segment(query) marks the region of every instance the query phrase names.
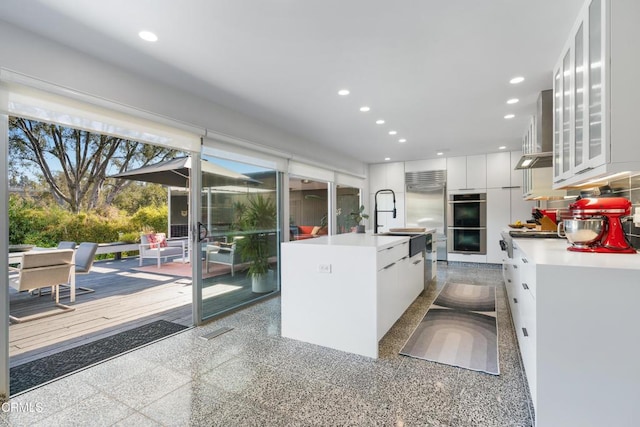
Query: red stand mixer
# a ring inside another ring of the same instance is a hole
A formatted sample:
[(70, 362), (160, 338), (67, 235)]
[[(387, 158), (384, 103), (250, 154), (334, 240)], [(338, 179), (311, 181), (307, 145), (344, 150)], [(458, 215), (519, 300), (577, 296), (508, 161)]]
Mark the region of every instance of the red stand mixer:
[(604, 253), (637, 253), (628, 240), (624, 231), (621, 218), (631, 215), (632, 205), (628, 199), (621, 197), (604, 197), (602, 198), (582, 198), (569, 205), (570, 214), (574, 219), (565, 219), (558, 226), (558, 234), (568, 239), (572, 244), (568, 249), (570, 251)]

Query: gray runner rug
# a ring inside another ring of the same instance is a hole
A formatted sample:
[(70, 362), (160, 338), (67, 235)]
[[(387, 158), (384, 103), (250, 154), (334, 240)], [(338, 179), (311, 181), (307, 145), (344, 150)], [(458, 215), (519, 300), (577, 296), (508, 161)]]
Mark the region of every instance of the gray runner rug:
[(496, 302), (495, 287), (450, 283), (446, 283), (409, 339), (401, 350), (400, 354), (495, 375), (499, 375)]

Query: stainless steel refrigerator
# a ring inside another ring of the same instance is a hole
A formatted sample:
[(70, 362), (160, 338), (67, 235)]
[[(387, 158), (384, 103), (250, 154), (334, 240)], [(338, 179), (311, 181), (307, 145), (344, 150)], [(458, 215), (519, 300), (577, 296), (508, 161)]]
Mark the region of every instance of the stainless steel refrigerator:
[(405, 192), (406, 227), (424, 227), (428, 229), (436, 228), (437, 260), (442, 261), (447, 261), (446, 213), (446, 170), (438, 170), (437, 171), (407, 172), (405, 176), (406, 194)]

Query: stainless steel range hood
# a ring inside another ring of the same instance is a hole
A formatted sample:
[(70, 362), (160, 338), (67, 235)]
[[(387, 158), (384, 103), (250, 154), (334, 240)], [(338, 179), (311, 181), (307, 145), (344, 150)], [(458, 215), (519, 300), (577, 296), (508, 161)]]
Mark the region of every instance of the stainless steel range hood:
[(533, 152), (529, 153), (524, 153), (514, 169), (524, 169), (552, 167), (553, 159), (553, 94), (552, 90), (546, 90), (541, 92), (537, 100), (536, 123), (536, 137)]
[(542, 152), (536, 153), (526, 154), (522, 156), (517, 164), (514, 169), (527, 169), (548, 167), (552, 167), (553, 161), (552, 152)]

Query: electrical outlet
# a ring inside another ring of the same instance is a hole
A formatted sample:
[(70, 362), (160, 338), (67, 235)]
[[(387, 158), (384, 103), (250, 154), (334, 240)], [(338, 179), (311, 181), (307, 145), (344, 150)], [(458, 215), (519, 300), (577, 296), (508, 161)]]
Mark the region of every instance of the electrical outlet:
[(331, 273), (331, 264), (319, 264), (318, 271), (320, 273)]

